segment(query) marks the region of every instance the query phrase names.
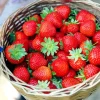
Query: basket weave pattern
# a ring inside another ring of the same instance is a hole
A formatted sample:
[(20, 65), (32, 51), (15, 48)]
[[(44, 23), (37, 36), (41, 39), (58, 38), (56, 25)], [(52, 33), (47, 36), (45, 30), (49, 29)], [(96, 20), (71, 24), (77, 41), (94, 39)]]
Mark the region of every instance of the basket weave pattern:
[[(19, 79), (15, 77), (9, 69), (9, 67), (5, 61), (4, 53), (1, 53), (0, 56), (0, 63), (2, 66), (2, 70), (7, 78), (8, 78), (13, 85), (22, 95), (29, 100), (53, 100), (51, 99), (58, 100), (74, 100), (86, 98), (88, 96), (95, 90), (97, 89), (100, 84), (100, 73), (94, 76), (80, 84), (73, 86), (69, 88), (59, 89), (40, 90), (36, 89), (35, 88), (34, 86), (30, 86), (24, 82)], [(52, 1), (41, 1), (34, 3), (31, 4), (26, 7), (22, 8), (21, 8), (10, 16), (9, 17), (5, 22), (2, 28), (2, 33), (0, 45), (4, 47), (6, 47), (9, 43), (8, 39), (9, 35), (10, 32), (13, 31), (22, 30), (22, 25), (25, 21), (24, 18), (28, 16), (32, 16), (34, 14), (40, 13), (43, 7), (53, 6), (54, 7), (63, 3), (59, 1), (54, 0)], [(76, 8), (79, 10), (82, 9), (86, 9), (90, 11), (92, 13), (96, 15), (98, 22), (100, 19), (100, 14), (99, 16), (100, 11), (99, 4), (91, 2), (90, 2), (86, 0), (78, 0), (80, 1), (69, 2), (65, 3), (71, 6), (69, 7)], [(45, 94), (42, 92), (48, 92), (46, 91), (50, 92), (49, 94)]]

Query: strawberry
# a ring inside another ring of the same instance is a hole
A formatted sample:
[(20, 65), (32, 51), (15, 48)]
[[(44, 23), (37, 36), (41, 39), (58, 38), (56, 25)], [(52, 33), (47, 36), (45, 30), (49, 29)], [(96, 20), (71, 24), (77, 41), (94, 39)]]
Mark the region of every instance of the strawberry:
[(80, 83), (77, 79), (73, 78), (66, 78), (62, 80), (62, 87), (65, 88), (75, 85)]
[(50, 37), (55, 36), (56, 32), (56, 28), (52, 25), (53, 24), (47, 21), (45, 21), (41, 23), (40, 30), (40, 36), (44, 38), (45, 37)]
[(5, 52), (6, 59), (11, 63), (13, 64), (17, 64), (22, 63), (25, 57), (25, 55), (27, 55), (26, 51), (25, 50), (22, 45), (23, 44), (15, 44), (17, 45), (14, 44), (12, 45), (10, 45), (6, 47)]
[(88, 37), (92, 37), (95, 33), (96, 29), (96, 25), (94, 21), (90, 20), (83, 22), (80, 26), (80, 32), (86, 36)]
[(63, 44), (64, 51), (68, 53), (70, 49), (71, 50), (73, 48), (77, 48), (78, 47), (78, 43), (77, 39), (73, 36), (64, 36), (62, 40)]
[(60, 32), (57, 32), (55, 36), (55, 38), (59, 41), (61, 41), (64, 36), (64, 33)]
[(89, 57), (89, 62), (94, 65), (100, 65), (100, 47), (96, 47), (92, 49), (89, 54), (88, 59)]
[(47, 80), (51, 80), (52, 76), (52, 74), (50, 68), (45, 66), (42, 66), (37, 69), (32, 73), (33, 77), (37, 78), (35, 79), (46, 81)]
[(64, 24), (63, 25), (60, 29), (60, 30), (62, 33), (66, 33), (66, 35), (68, 31), (67, 30), (67, 26), (68, 25)]
[(86, 78), (87, 79), (91, 77), (99, 72), (99, 68), (96, 66), (92, 64), (89, 64), (85, 66), (84, 70), (84, 74)]
[(38, 84), (38, 80), (34, 78), (31, 78), (28, 83), (29, 84), (35, 86)]
[(86, 10), (83, 10), (79, 11), (79, 12), (76, 16), (76, 20), (80, 22), (81, 23), (85, 22), (86, 21), (91, 20), (95, 22), (96, 18), (93, 14)]
[(17, 65), (14, 70), (13, 72), (14, 76), (18, 77), (18, 78), (27, 83), (29, 81), (30, 77), (30, 75), (26, 67), (19, 65)]
[(71, 10), (69, 6), (65, 5), (62, 5), (58, 6), (54, 8), (55, 10), (56, 11), (61, 15), (63, 19), (67, 19), (70, 14)]
[(61, 77), (65, 76), (68, 72), (69, 71), (69, 67), (67, 62), (61, 59), (57, 59), (53, 61), (52, 64), (52, 70), (55, 72), (56, 76)]
[(37, 52), (33, 54), (32, 55), (32, 56), (29, 61), (30, 68), (33, 70), (35, 70), (42, 66), (43, 66), (47, 65), (47, 61), (44, 57), (42, 53), (38, 52)]
[(99, 44), (100, 44), (100, 31), (97, 31), (94, 35), (92, 39), (94, 43)]
[(46, 16), (44, 20), (49, 22), (53, 24), (56, 28), (60, 28), (63, 24), (62, 22), (62, 18), (60, 14), (57, 12), (52, 12)]
[(76, 39), (77, 39), (79, 44), (80, 44), (85, 41), (89, 39), (86, 37), (86, 36), (79, 32), (76, 32), (74, 35)]
[(36, 32), (37, 25), (35, 21), (31, 20), (30, 20), (26, 22), (25, 22), (22, 27), (23, 30), (26, 36), (31, 36), (35, 34)]
[(32, 47), (34, 50), (41, 51), (42, 46), (41, 45), (42, 41), (43, 43), (43, 38), (39, 36), (36, 36), (34, 40), (32, 42)]
[(85, 67), (86, 63), (84, 56), (82, 53), (82, 49), (81, 48), (77, 49), (73, 49), (69, 51), (71, 53), (69, 55), (71, 56), (68, 56), (69, 60), (69, 63), (72, 68), (76, 71), (80, 70), (82, 67)]
[(32, 52), (30, 53), (28, 53), (26, 57), (26, 61), (29, 63), (30, 58), (35, 54)]

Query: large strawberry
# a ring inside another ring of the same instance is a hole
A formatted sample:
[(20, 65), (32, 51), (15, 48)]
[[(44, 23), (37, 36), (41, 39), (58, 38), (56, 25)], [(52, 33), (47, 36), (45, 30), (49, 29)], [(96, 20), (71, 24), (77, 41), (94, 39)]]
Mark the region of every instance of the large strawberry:
[(6, 47), (5, 52), (6, 59), (11, 63), (14, 64), (18, 64), (22, 62), (23, 62), (23, 61), (25, 57), (25, 55), (27, 55), (26, 51), (24, 50), (26, 49), (24, 49), (22, 44), (15, 44), (17, 45), (14, 44), (12, 45), (10, 45)]
[(55, 11), (56, 11), (61, 15), (63, 19), (67, 19), (70, 14), (71, 10), (69, 6), (65, 5), (61, 5), (56, 7), (55, 6)]
[(24, 32), (26, 36), (31, 36), (35, 34), (36, 33), (37, 25), (35, 21), (31, 20), (28, 21), (23, 24), (23, 28), (22, 26)]
[(100, 65), (100, 47), (96, 47), (92, 49), (89, 54), (88, 59), (89, 57), (89, 62), (94, 65)]
[(95, 33), (96, 29), (96, 25), (94, 21), (93, 20), (89, 20), (84, 22), (80, 25), (80, 32), (86, 36), (88, 37), (92, 37)]
[(65, 88), (75, 85), (80, 83), (77, 79), (73, 78), (66, 78), (62, 80), (62, 87)]
[(78, 47), (78, 43), (77, 39), (73, 36), (64, 36), (62, 40), (63, 43), (63, 47), (65, 52), (69, 52), (69, 50), (71, 50), (73, 48), (77, 48)]
[(28, 82), (30, 78), (30, 75), (26, 67), (19, 65), (17, 65), (14, 70), (13, 73), (14, 75), (20, 79), (25, 82)]
[(38, 52), (37, 52), (33, 54), (32, 55), (32, 56), (29, 61), (30, 68), (33, 70), (35, 70), (42, 66), (43, 66), (47, 65), (47, 61), (44, 57), (42, 53)]
[(77, 14), (76, 19), (76, 20), (80, 22), (81, 23), (82, 23), (89, 20), (93, 20), (95, 23), (96, 18), (93, 14), (86, 10), (82, 10)]
[(40, 30), (40, 36), (43, 37), (48, 37), (55, 36), (56, 32), (56, 29), (53, 25), (53, 24), (47, 21), (45, 21), (41, 23)]
[(42, 66), (37, 69), (32, 73), (33, 77), (37, 78), (35, 79), (46, 81), (47, 80), (51, 80), (52, 76), (52, 74), (50, 68), (45, 66)]
[(85, 66), (84, 70), (84, 74), (86, 78), (87, 79), (98, 73), (100, 69), (96, 66), (92, 64), (89, 64)]
[(55, 60), (52, 62), (52, 70), (55, 72), (56, 76), (61, 77), (65, 76), (68, 72), (69, 71), (69, 67), (67, 62), (66, 61), (59, 58)]
[(71, 56), (68, 56), (69, 60), (69, 63), (72, 68), (77, 71), (81, 69), (83, 67), (85, 67), (86, 63), (84, 56), (82, 53), (82, 49), (81, 48), (77, 49), (73, 49), (69, 51), (71, 53), (69, 55)]

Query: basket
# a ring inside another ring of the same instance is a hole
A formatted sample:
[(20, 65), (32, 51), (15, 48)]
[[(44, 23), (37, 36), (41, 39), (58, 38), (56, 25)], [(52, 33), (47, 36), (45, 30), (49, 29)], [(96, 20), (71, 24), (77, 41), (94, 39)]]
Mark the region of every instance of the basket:
[[(93, 91), (94, 91), (99, 87), (100, 83), (100, 73), (99, 73), (85, 81), (84, 82), (74, 86), (68, 88), (58, 89), (53, 89), (41, 90), (35, 89), (35, 87), (34, 86), (30, 86), (13, 75), (11, 71), (9, 70), (10, 66), (7, 64), (5, 58), (4, 53), (3, 51), (0, 55), (0, 59), (1, 69), (4, 74), (7, 78), (18, 91), (21, 94), (28, 100), (78, 100), (83, 99), (87, 97), (93, 93)], [(73, 8), (77, 8), (78, 10), (82, 9), (86, 9), (96, 15), (98, 21), (100, 21), (100, 5), (89, 0), (75, 0), (71, 2), (62, 2), (59, 0), (56, 1), (52, 0), (48, 1), (44, 0), (42, 1), (38, 1), (29, 5), (25, 7), (21, 8), (15, 12), (10, 16), (9, 17), (5, 22), (2, 28), (2, 32), (0, 40), (0, 46), (4, 47), (5, 48), (9, 43), (8, 39), (9, 35), (9, 32), (16, 30), (20, 30), (22, 29), (21, 25), (25, 22), (24, 18), (28, 16), (32, 16), (33, 14), (40, 13), (40, 12), (42, 8), (47, 6), (51, 6), (55, 7), (55, 6), (63, 4), (63, 3), (66, 4), (70, 5)], [(49, 94), (46, 94), (42, 92), (47, 92), (48, 90)]]

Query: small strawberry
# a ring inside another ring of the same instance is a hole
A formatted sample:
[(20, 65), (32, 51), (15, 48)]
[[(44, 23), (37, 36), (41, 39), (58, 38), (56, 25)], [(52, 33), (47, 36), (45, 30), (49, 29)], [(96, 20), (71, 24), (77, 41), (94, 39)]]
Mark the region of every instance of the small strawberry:
[(66, 78), (62, 80), (62, 87), (65, 88), (75, 85), (80, 83), (77, 79), (73, 78)]
[(52, 76), (52, 74), (50, 68), (45, 66), (42, 66), (37, 69), (32, 73), (33, 77), (37, 78), (35, 79), (46, 81), (47, 80), (51, 80)]
[(77, 49), (73, 49), (69, 51), (71, 53), (69, 55), (71, 56), (68, 56), (69, 60), (69, 63), (72, 68), (76, 71), (80, 70), (82, 67), (85, 67), (86, 63), (84, 56), (82, 53), (82, 49), (81, 48)]
[(89, 62), (94, 65), (100, 65), (100, 47), (96, 47), (92, 49), (89, 54), (88, 59), (89, 57)]
[(29, 84), (35, 86), (38, 84), (38, 80), (34, 78), (31, 78), (28, 83)]
[(52, 25), (53, 24), (47, 21), (45, 21), (41, 23), (40, 30), (40, 36), (44, 38), (45, 37), (50, 37), (55, 36), (56, 32), (56, 28)]
[(14, 75), (23, 81), (27, 83), (29, 81), (30, 77), (30, 75), (26, 67), (19, 65), (17, 65), (14, 70), (13, 73)]
[(32, 42), (32, 48), (35, 50), (41, 51), (42, 46), (41, 45), (42, 41), (43, 43), (43, 38), (39, 36), (36, 36), (34, 40)]
[(57, 59), (53, 61), (52, 64), (52, 70), (55, 72), (56, 76), (61, 77), (65, 76), (68, 72), (69, 71), (69, 67), (67, 62), (61, 59)]
[(31, 36), (35, 34), (36, 32), (37, 25), (35, 21), (31, 20), (28, 20), (30, 21), (25, 22), (22, 27), (24, 32), (26, 36)]
[(58, 6), (54, 8), (55, 10), (56, 11), (61, 15), (63, 19), (67, 19), (70, 14), (71, 10), (69, 6), (65, 5), (62, 5)]
[(78, 43), (77, 39), (73, 36), (64, 36), (62, 40), (63, 44), (64, 51), (68, 53), (70, 49), (71, 50), (73, 48), (77, 48), (78, 47)]
[(99, 44), (100, 44), (100, 31), (97, 31), (94, 35), (92, 39), (94, 43)]
[(83, 22), (80, 26), (80, 32), (86, 36), (88, 37), (92, 37), (95, 33), (96, 29), (96, 25), (94, 21), (90, 20), (88, 21)]
[(32, 55), (32, 56), (29, 61), (30, 68), (33, 70), (35, 70), (42, 66), (43, 66), (47, 65), (47, 61), (44, 57), (42, 53), (38, 52), (37, 52), (33, 54)]
[(86, 10), (83, 10), (79, 11), (79, 12), (76, 17), (76, 20), (80, 22), (81, 23), (85, 22), (86, 21), (91, 20), (95, 22), (96, 18), (93, 14)]
[(89, 64), (85, 66), (84, 70), (84, 74), (86, 78), (87, 79), (91, 77), (99, 72), (99, 68), (97, 66), (90, 64)]

